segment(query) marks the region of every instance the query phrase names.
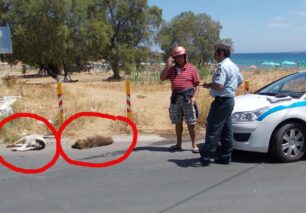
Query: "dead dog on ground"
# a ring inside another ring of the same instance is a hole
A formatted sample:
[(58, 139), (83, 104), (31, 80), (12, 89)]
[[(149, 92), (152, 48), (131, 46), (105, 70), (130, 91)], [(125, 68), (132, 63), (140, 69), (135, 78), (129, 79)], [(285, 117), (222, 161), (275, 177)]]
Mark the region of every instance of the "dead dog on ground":
[(5, 147), (9, 148), (13, 148), (10, 150), (15, 151), (26, 151), (37, 150), (41, 150), (45, 148), (47, 143), (43, 137), (42, 135), (34, 134), (30, 134), (32, 135), (28, 135), (21, 138), (17, 141), (12, 144), (10, 144)]
[(90, 136), (86, 138), (80, 139), (79, 139), (71, 146), (72, 148), (81, 150), (82, 149), (86, 149), (103, 146), (109, 145), (114, 143), (113, 138), (109, 136), (101, 135), (93, 135), (95, 136)]

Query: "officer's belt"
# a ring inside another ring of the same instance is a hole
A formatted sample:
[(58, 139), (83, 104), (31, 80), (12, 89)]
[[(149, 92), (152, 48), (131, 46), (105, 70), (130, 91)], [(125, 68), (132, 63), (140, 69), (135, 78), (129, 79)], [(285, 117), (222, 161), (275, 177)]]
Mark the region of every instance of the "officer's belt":
[(218, 100), (216, 101), (221, 100), (225, 100), (230, 99), (235, 97), (233, 97), (219, 96), (215, 96), (215, 98), (214, 96), (215, 100)]

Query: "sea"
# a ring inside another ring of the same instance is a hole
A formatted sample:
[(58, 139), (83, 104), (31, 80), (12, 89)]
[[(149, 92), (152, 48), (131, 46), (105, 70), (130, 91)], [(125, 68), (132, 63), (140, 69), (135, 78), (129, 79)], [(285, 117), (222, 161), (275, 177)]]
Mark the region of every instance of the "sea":
[(240, 68), (245, 70), (254, 69), (261, 69), (290, 68), (294, 68), (298, 67), (305, 68), (306, 70), (306, 51), (304, 52), (292, 52), (270, 53), (233, 53), (231, 56), (232, 61), (236, 63)]

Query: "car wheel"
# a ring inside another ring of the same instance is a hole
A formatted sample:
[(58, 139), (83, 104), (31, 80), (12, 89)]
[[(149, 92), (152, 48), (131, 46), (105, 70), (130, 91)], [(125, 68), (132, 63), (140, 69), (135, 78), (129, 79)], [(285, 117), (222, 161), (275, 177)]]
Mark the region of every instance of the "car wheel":
[(306, 147), (306, 137), (305, 128), (301, 125), (297, 123), (289, 123), (280, 127), (275, 133), (272, 138), (270, 150), (270, 152), (275, 159), (281, 162), (293, 162), (298, 160), (303, 157)]

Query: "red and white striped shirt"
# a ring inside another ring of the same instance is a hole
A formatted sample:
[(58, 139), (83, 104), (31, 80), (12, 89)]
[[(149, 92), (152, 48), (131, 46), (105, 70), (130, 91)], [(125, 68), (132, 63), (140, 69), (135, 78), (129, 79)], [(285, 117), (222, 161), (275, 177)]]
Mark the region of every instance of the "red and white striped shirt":
[(182, 70), (177, 71), (178, 67), (176, 65), (171, 67), (167, 70), (167, 79), (170, 79), (172, 91), (181, 91), (185, 89), (194, 87), (198, 85), (199, 85), (200, 81), (199, 79), (199, 75), (196, 69), (192, 64), (186, 63), (183, 68), (180, 69)]

